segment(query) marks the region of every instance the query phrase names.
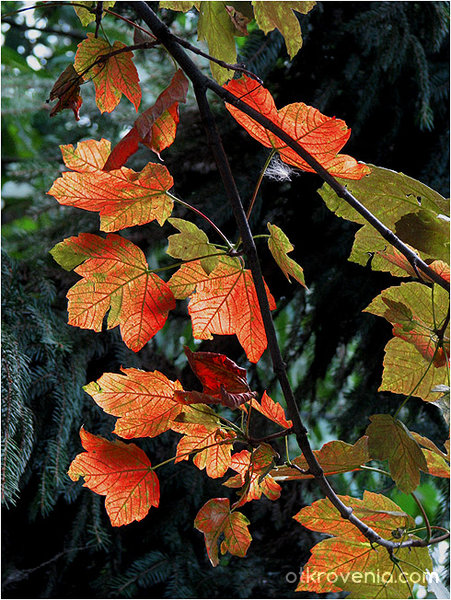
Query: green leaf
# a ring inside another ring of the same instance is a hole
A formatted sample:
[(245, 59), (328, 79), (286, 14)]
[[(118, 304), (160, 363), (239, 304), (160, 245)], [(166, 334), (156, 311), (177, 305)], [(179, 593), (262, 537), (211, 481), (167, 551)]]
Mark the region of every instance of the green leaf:
[[(209, 54), (227, 63), (235, 64), (236, 60), (235, 28), (225, 8), (226, 2), (213, 1), (207, 2), (200, 2), (200, 15), (198, 25), (198, 39), (208, 42)], [(213, 76), (220, 85), (233, 77), (233, 71), (229, 69), (225, 69), (216, 63), (210, 62), (211, 71)]]
[(365, 431), (369, 438), (369, 451), (372, 458), (380, 460), (388, 460), (390, 473), (400, 490), (407, 494), (415, 490), (420, 481), (420, 470), (427, 471), (427, 463), (420, 446), (402, 422), (387, 414), (378, 414), (370, 417), (371, 423)]
[[(187, 261), (195, 259), (212, 254), (217, 254), (218, 250), (214, 245), (209, 243), (207, 235), (193, 223), (179, 218), (172, 218), (167, 220), (181, 233), (169, 236), (168, 239), (169, 244), (166, 252), (169, 256)], [(213, 256), (210, 258), (203, 258), (200, 262), (207, 275), (211, 273), (218, 263), (218, 256)]]
[(259, 27), (266, 34), (276, 28), (280, 31), (284, 38), (289, 55), (292, 60), (302, 46), (302, 38), (301, 29), (297, 18), (293, 11), (296, 11), (306, 15), (317, 3), (313, 1), (287, 1), (281, 2), (253, 1), (254, 13), (255, 19)]
[(395, 393), (419, 397), (428, 402), (434, 402), (439, 399), (440, 391), (433, 392), (434, 387), (448, 384), (448, 372), (446, 366), (438, 368), (431, 361), (424, 358), (413, 345), (397, 337), (390, 340), (385, 348), (384, 369), (379, 391), (389, 391)]
[(291, 252), (294, 248), (285, 234), (280, 228), (268, 222), (267, 226), (270, 233), (270, 237), (268, 241), (268, 247), (273, 257), (283, 272), (287, 279), (291, 282), (290, 275), (296, 279), (302, 286), (306, 287), (303, 270), (294, 260), (287, 256), (287, 253)]
[[(340, 181), (354, 196), (386, 226), (400, 235), (402, 240), (421, 250), (427, 246), (420, 241), (430, 234), (431, 229), (426, 227), (429, 222), (438, 223), (436, 227), (441, 233), (443, 220), (439, 215), (449, 215), (449, 203), (441, 195), (422, 183), (401, 173), (370, 165), (372, 172), (359, 180), (354, 181), (342, 179)], [(371, 265), (374, 270), (391, 270), (386, 260), (377, 253), (385, 250), (388, 244), (386, 240), (353, 208), (336, 194), (328, 185), (324, 184), (319, 192), (329, 209), (340, 217), (364, 225), (357, 233), (349, 260), (365, 266), (370, 255), (374, 254)], [(407, 215), (418, 215), (420, 212), (422, 217), (415, 220), (415, 234), (423, 248), (416, 246), (414, 239), (408, 235), (405, 240), (403, 236), (407, 228), (400, 225), (402, 231), (398, 232), (398, 223)], [(436, 258), (433, 253), (424, 250), (423, 258)], [(435, 249), (429, 245), (428, 250)], [(446, 250), (442, 249), (441, 254)]]
[(416, 214), (409, 214), (404, 216), (396, 223), (395, 232), (401, 239), (429, 256), (448, 262), (450, 254), (449, 220), (439, 217), (425, 210), (421, 210)]
[(393, 334), (398, 337), (414, 345), (420, 354), (428, 361), (433, 361), (434, 368), (446, 367), (449, 346), (446, 344), (444, 353), (442, 344), (436, 333), (436, 329), (445, 321), (449, 304), (448, 292), (436, 285), (433, 290), (422, 284), (415, 282), (410, 282), (388, 288), (375, 298), (364, 311), (383, 317), (394, 325)]
[[(93, 1), (80, 1), (76, 0), (78, 5), (83, 5), (87, 7), (86, 9), (80, 6), (74, 6), (74, 9), (81, 22), (84, 27), (95, 21), (95, 13), (90, 12), (87, 8), (92, 9), (96, 9), (97, 2)], [(103, 1), (103, 9), (108, 9), (113, 7), (115, 3), (115, 1)]]
[(186, 12), (190, 10), (193, 6), (199, 9), (201, 2), (193, 2), (181, 0), (175, 0), (173, 1), (167, 0), (159, 2), (159, 8), (164, 8), (176, 11)]

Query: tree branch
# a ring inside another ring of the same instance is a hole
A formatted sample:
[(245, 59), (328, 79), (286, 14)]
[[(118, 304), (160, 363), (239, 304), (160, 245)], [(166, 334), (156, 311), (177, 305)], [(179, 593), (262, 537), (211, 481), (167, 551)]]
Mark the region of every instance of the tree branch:
[[(227, 92), (217, 84), (204, 75), (187, 55), (168, 28), (143, 1), (130, 3), (137, 13), (178, 63), (192, 82), (208, 140), (225, 188), (228, 199), (232, 207), (254, 282), (267, 338), (274, 370), (279, 380), (287, 405), (289, 417), (293, 422), (293, 429), (298, 443), (306, 459), (310, 472), (315, 478), (325, 495), (339, 512), (341, 516), (354, 524), (369, 541), (383, 546), (391, 552), (400, 547), (426, 546), (425, 540), (409, 540), (402, 542), (394, 542), (384, 539), (372, 529), (352, 514), (352, 508), (346, 506), (337, 495), (324, 475), (323, 471), (314, 454), (309, 442), (306, 429), (301, 419), (286, 371), (286, 367), (282, 358), (264, 284), (261, 268), (253, 238), (217, 127), (205, 93), (210, 89), (257, 120), (275, 133), (297, 152), (322, 175), (325, 180), (330, 181), (350, 195), (323, 167), (289, 136), (268, 120)], [(369, 212), (358, 201), (352, 197), (354, 201), (367, 213)], [(372, 219), (380, 223), (370, 212)]]

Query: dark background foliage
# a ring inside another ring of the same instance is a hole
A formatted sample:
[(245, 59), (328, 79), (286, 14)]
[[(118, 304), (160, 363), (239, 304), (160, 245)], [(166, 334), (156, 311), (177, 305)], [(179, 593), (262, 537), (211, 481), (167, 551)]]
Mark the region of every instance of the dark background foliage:
[[(68, 480), (66, 469), (80, 448), (78, 430), (83, 423), (89, 431), (108, 436), (114, 424), (81, 389), (83, 385), (120, 366), (157, 369), (192, 386), (182, 347), (193, 342), (185, 306), (179, 307), (162, 332), (136, 355), (126, 349), (116, 330), (97, 334), (67, 326), (65, 294), (77, 277), (62, 271), (47, 254), (54, 244), (80, 231), (98, 231), (98, 216), (58, 205), (46, 192), (62, 167), (58, 145), (91, 138), (117, 141), (136, 117), (125, 99), (113, 114), (100, 116), (93, 99), (92, 84), (83, 86), (82, 119), (77, 123), (67, 111), (50, 120), (46, 98), (60, 72), (69, 64), (84, 33), (71, 7), (58, 6), (4, 17), (3, 33), (2, 174), (4, 204), (3, 213), (2, 441), (3, 527), (3, 598), (46, 598), (165, 597), (176, 598), (288, 598), (296, 596), (286, 576), (304, 564), (317, 537), (294, 522), (291, 515), (318, 496), (314, 484), (286, 484), (280, 502), (259, 501), (244, 506), (254, 540), (245, 559), (226, 556), (215, 570), (209, 566), (201, 534), (192, 527), (197, 510), (209, 497), (233, 493), (186, 462), (161, 470), (162, 502), (143, 521), (118, 530), (111, 528), (100, 498)], [(344, 119), (354, 132), (345, 151), (367, 162), (405, 172), (445, 194), (448, 187), (448, 2), (320, 2), (310, 14), (301, 18), (305, 46), (290, 64), (281, 36), (275, 31), (265, 37), (258, 29), (239, 42), (241, 59), (263, 78), (280, 106), (299, 100)], [(365, 431), (370, 413), (391, 411), (398, 401), (395, 395), (378, 393), (384, 349), (391, 328), (380, 319), (360, 312), (380, 290), (394, 283), (393, 277), (347, 262), (356, 226), (331, 215), (316, 192), (322, 183), (315, 175), (296, 173), (283, 182), (265, 178), (251, 222), (255, 233), (265, 233), (267, 221), (280, 225), (295, 245), (294, 257), (304, 268), (309, 292), (287, 282), (261, 245), (265, 278), (278, 301), (276, 324), (298, 402), (315, 447), (338, 437), (352, 443)], [(184, 106), (176, 143), (162, 155), (175, 180), (175, 193), (208, 213), (233, 238), (235, 227), (192, 99)], [(211, 99), (242, 197), (247, 203), (266, 157), (265, 151), (231, 120), (218, 101)], [(170, 78), (172, 66), (160, 49), (137, 56), (144, 93), (142, 108), (150, 106)], [(401, 415), (406, 425), (440, 443), (447, 437), (445, 425), (436, 407), (411, 399)], [(174, 229), (151, 224), (125, 232), (145, 251), (151, 265), (169, 264), (163, 239)], [(360, 474), (333, 478), (339, 493), (359, 492), (362, 488), (388, 493), (415, 515), (415, 509), (382, 478)], [(425, 478), (418, 490), (432, 520), (438, 524), (447, 513), (447, 489), (442, 480)], [(266, 356), (249, 372), (255, 389), (268, 389), (273, 397), (282, 400)], [(173, 454), (178, 436), (168, 433), (154, 440), (143, 440), (141, 445), (156, 463)], [(233, 337), (201, 343), (198, 348), (223, 352), (245, 366), (245, 358)], [(195, 20), (163, 10), (163, 18), (195, 42)], [(124, 24), (105, 19), (107, 37), (131, 43), (131, 33)], [(141, 150), (129, 163), (137, 170), (156, 158)], [(134, 20), (133, 3), (120, 2), (115, 9)], [(22, 2), (3, 2), (3, 13), (23, 7)], [(178, 208), (176, 216), (189, 217)]]

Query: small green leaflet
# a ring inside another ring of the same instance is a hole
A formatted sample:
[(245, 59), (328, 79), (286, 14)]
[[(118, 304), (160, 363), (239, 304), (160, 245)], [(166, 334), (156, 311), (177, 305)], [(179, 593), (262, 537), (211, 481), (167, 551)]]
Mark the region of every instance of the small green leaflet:
[(294, 260), (287, 256), (287, 253), (291, 252), (294, 248), (285, 234), (280, 228), (268, 222), (267, 226), (270, 233), (270, 237), (268, 241), (268, 247), (273, 257), (283, 272), (287, 279), (291, 282), (290, 275), (298, 281), (302, 286), (306, 287), (304, 278), (303, 269)]
[(179, 218), (172, 218), (167, 221), (181, 232), (178, 234), (174, 234), (168, 237), (169, 244), (166, 252), (169, 256), (187, 261), (205, 257), (200, 262), (207, 275), (213, 271), (218, 262), (218, 256), (207, 257), (210, 255), (217, 254), (218, 250), (214, 245), (209, 243), (207, 235), (193, 223)]
[[(84, 27), (95, 21), (95, 13), (96, 7), (98, 3), (94, 1), (77, 1), (77, 5), (82, 5), (87, 7), (86, 9), (81, 6), (74, 6), (74, 9), (81, 22)], [(102, 10), (108, 9), (113, 7), (115, 3), (115, 0), (111, 1), (106, 1), (102, 2)], [(94, 12), (87, 10), (88, 8), (94, 10)]]

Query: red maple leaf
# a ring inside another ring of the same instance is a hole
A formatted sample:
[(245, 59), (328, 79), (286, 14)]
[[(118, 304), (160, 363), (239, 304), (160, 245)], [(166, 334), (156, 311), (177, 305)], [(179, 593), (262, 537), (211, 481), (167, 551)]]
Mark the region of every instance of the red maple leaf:
[(122, 374), (110, 373), (104, 373), (98, 380), (87, 385), (83, 388), (105, 412), (118, 417), (114, 432), (123, 438), (154, 437), (170, 429), (173, 421), (182, 411), (184, 407), (174, 400), (174, 391), (183, 389), (178, 381), (171, 381), (163, 374), (157, 371), (147, 372), (132, 368), (128, 369), (121, 369)]
[(166, 322), (168, 312), (175, 307), (175, 300), (167, 284), (154, 273), (150, 272), (143, 252), (134, 244), (115, 234), (109, 234), (106, 239), (92, 234), (83, 233), (76, 237), (70, 237), (56, 245), (51, 252), (56, 261), (67, 270), (74, 269), (83, 279), (75, 284), (68, 293), (69, 324), (94, 331), (101, 331), (104, 316), (108, 310), (108, 329), (120, 325), (123, 341), (134, 351), (140, 350)]
[(292, 428), (293, 424), (291, 420), (287, 420), (285, 414), (283, 407), (278, 403), (272, 400), (265, 391), (261, 399), (260, 403), (254, 399), (251, 400), (249, 405), (251, 408), (256, 410), (275, 423), (286, 429)]
[(274, 457), (276, 453), (270, 445), (266, 444), (261, 444), (258, 448), (251, 453), (246, 449), (232, 456), (230, 467), (239, 474), (230, 478), (223, 484), (229, 487), (238, 488), (244, 486), (240, 497), (238, 501), (234, 506), (236, 508), (252, 500), (261, 498), (262, 493), (271, 500), (275, 500), (280, 497), (281, 489), (280, 485), (275, 481), (269, 473), (273, 465)]
[(157, 476), (152, 470), (150, 461), (144, 452), (134, 444), (126, 444), (120, 441), (110, 441), (89, 433), (82, 428), (80, 434), (83, 447), (87, 451), (77, 455), (72, 462), (68, 471), (69, 477), (76, 482), (80, 477), (84, 477), (84, 486), (98, 494), (106, 496), (105, 506), (113, 526), (125, 525), (135, 520), (140, 521), (146, 516), (151, 506), (157, 507), (159, 502), (159, 482)]
[[(85, 81), (93, 79), (96, 91), (96, 104), (101, 112), (112, 112), (119, 103), (123, 94), (132, 102), (137, 111), (141, 100), (141, 89), (139, 85), (139, 78), (136, 68), (133, 63), (133, 52), (125, 51), (111, 56), (105, 56), (122, 49), (126, 47), (122, 42), (116, 41), (112, 47), (105, 39), (95, 37), (93, 33), (88, 33), (87, 38), (79, 44), (74, 63), (75, 70)], [(95, 62), (104, 55), (105, 60)]]
[[(194, 337), (198, 339), (212, 339), (212, 334), (229, 335), (236, 334), (249, 360), (255, 363), (259, 360), (267, 345), (266, 336), (251, 271), (243, 269), (238, 259), (224, 258), (210, 274), (197, 283), (195, 291), (190, 300), (188, 310), (192, 320), (193, 332)], [(271, 311), (276, 308), (275, 301), (266, 287), (267, 295)]]
[(167, 192), (173, 185), (173, 180), (166, 167), (160, 164), (148, 163), (139, 174), (125, 167), (107, 173), (102, 170), (110, 150), (110, 141), (103, 139), (79, 142), (76, 148), (71, 145), (61, 147), (63, 158), (67, 167), (72, 168), (73, 172), (63, 172), (62, 176), (56, 180), (48, 193), (54, 196), (60, 204), (99, 212), (101, 220), (101, 230), (108, 232), (120, 230), (131, 226), (144, 224), (156, 220), (162, 225), (171, 214), (173, 207), (173, 197)]
[(131, 155), (137, 151), (140, 143), (148, 147), (159, 156), (160, 152), (170, 146), (174, 141), (179, 120), (179, 111), (178, 107), (180, 102), (185, 103), (188, 90), (188, 81), (182, 70), (178, 70), (173, 77), (169, 85), (158, 97), (154, 105), (141, 114), (136, 120), (133, 127), (121, 141), (115, 146), (103, 168), (108, 171), (122, 167)]
[[(349, 179), (360, 179), (371, 171), (368, 166), (357, 162), (353, 157), (338, 153), (348, 140), (351, 132), (347, 127), (345, 122), (339, 119), (327, 117), (314, 108), (301, 103), (294, 103), (277, 110), (273, 98), (268, 90), (256, 81), (244, 75), (242, 78), (233, 80), (224, 86), (227, 90), (277, 125), (296, 141), (316, 159), (319, 163), (333, 175)], [(282, 161), (310, 172), (316, 172), (303, 159), (276, 136), (253, 119), (232, 105), (226, 103), (226, 107), (239, 124), (243, 126), (249, 134), (265, 146), (277, 150)]]
[(52, 117), (64, 109), (72, 109), (76, 120), (80, 120), (79, 111), (82, 103), (82, 99), (80, 95), (80, 82), (81, 78), (75, 70), (71, 63), (60, 75), (54, 85), (50, 93), (49, 98), (51, 101), (58, 98), (58, 102), (52, 109), (49, 116)]
[[(201, 508), (196, 517), (194, 524), (197, 529), (204, 533), (206, 547), (209, 558), (213, 566), (219, 565), (218, 550), (219, 543), (221, 552), (224, 555), (227, 551), (234, 555), (242, 557), (246, 555), (249, 546), (252, 539), (248, 529), (249, 521), (242, 513), (236, 512), (230, 509), (230, 501), (226, 498), (215, 498), (210, 500)], [(222, 534), (224, 538), (220, 544), (220, 538)]]

